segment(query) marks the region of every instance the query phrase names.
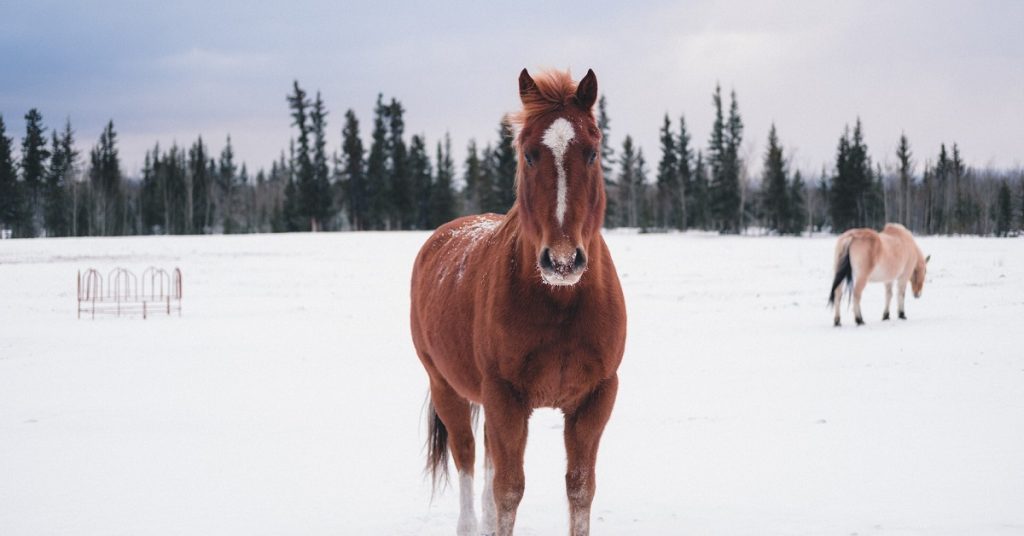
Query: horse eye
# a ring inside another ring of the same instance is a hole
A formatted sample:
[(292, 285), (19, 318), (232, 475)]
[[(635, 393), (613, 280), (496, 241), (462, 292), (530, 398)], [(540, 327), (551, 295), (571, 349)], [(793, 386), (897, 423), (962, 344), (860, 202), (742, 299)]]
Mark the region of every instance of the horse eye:
[(590, 165), (594, 164), (596, 160), (596, 152), (593, 150), (588, 149), (586, 153), (587, 164)]
[(534, 150), (530, 151), (524, 153), (524, 157), (528, 165), (532, 167), (537, 159), (539, 155), (538, 151)]

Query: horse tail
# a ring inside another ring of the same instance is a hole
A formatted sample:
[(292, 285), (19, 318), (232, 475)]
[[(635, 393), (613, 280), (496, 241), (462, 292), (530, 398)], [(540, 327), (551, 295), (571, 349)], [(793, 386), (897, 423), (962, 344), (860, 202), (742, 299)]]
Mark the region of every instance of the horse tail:
[(433, 492), (436, 492), (439, 486), (443, 488), (448, 483), (449, 477), (448, 471), (449, 467), (448, 460), (449, 456), (448, 433), (446, 426), (437, 414), (433, 402), (428, 400), (427, 422), (428, 432), (426, 445), (427, 449), (427, 460), (425, 471), (430, 474)]
[(848, 290), (852, 291), (852, 267), (849, 254), (850, 246), (853, 240), (853, 236), (841, 236), (836, 248), (835, 276), (828, 297), (828, 305), (833, 305), (835, 300), (835, 292), (845, 279)]

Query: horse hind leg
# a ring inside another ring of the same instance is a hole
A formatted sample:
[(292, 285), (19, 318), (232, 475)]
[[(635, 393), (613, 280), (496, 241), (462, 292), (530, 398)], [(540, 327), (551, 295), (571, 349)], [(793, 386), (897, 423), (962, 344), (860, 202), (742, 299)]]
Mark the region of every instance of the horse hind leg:
[[(431, 380), (431, 404), (447, 436), (447, 445), (453, 456), (459, 477), (460, 511), (457, 528), (457, 536), (479, 536), (477, 529), (478, 524), (474, 508), (473, 485), (475, 454), (475, 442), (473, 434), (473, 414), (476, 407), (459, 395), (444, 380)], [(436, 456), (429, 456), (435, 465), (432, 470), (436, 475)], [(431, 441), (438, 439), (435, 433), (431, 433)], [(448, 464), (445, 456), (441, 463)], [(435, 476), (435, 487), (438, 480)]]
[(899, 279), (897, 285), (898, 285), (897, 290), (898, 316), (901, 320), (906, 320), (907, 318), (905, 314), (905, 297), (908, 280), (906, 279)]
[(853, 291), (853, 300), (856, 325), (865, 325), (861, 311), (861, 300), (864, 289), (867, 283), (867, 275), (859, 275), (855, 281)]
[(841, 312), (841, 303), (844, 283), (841, 283), (835, 288), (833, 297), (834, 309), (834, 326), (839, 327), (841, 324), (840, 318)]
[(485, 428), (484, 435), (484, 475), (483, 490), (481, 496), (481, 534), (484, 536), (494, 536), (497, 531), (497, 513), (493, 489), (494, 473), (494, 466), (491, 456), (491, 448)]
[(893, 294), (893, 283), (890, 281), (885, 283), (885, 307), (882, 319), (884, 321), (888, 321), (890, 318), (890, 305)]

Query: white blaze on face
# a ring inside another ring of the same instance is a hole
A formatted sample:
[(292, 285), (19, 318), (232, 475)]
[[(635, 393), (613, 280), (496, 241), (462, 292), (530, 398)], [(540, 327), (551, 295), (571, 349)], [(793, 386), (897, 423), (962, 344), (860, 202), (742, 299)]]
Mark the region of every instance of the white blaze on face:
[(568, 146), (575, 135), (574, 129), (568, 120), (564, 118), (557, 118), (548, 128), (543, 135), (542, 143), (550, 149), (554, 155), (557, 174), (557, 190), (556, 215), (559, 225), (563, 225), (567, 206), (567, 180), (564, 159)]

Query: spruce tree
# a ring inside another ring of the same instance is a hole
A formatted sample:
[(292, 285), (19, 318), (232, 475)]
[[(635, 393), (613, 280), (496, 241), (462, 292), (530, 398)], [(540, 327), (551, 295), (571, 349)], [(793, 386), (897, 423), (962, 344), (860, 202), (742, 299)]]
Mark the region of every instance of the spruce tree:
[(620, 209), (620, 215), (619, 226), (638, 227), (641, 217), (641, 208), (640, 187), (642, 186), (637, 177), (638, 162), (635, 147), (631, 136), (627, 135), (623, 142), (618, 161), (620, 167), (617, 181), (619, 193), (618, 205)]
[(498, 127), (499, 140), (492, 154), (493, 160), (494, 179), (493, 183), (495, 204), (491, 209), (492, 212), (507, 213), (515, 201), (516, 154), (513, 145), (513, 135), (510, 124), (503, 118)]
[(662, 127), (660, 131), (660, 138), (662, 155), (658, 165), (657, 186), (656, 225), (662, 228), (681, 227), (679, 220), (679, 212), (680, 190), (676, 139), (671, 130), (671, 124), (668, 114), (665, 114)]
[(92, 209), (93, 215), (93, 231), (89, 234), (101, 236), (116, 236), (122, 234), (124, 227), (125, 209), (122, 188), (122, 175), (116, 143), (116, 134), (112, 120), (109, 121), (101, 135), (99, 142), (90, 153), (90, 166), (89, 177), (94, 199)]
[(24, 226), (22, 236), (36, 236), (43, 221), (43, 194), (47, 162), (50, 156), (50, 152), (47, 148), (45, 129), (42, 124), (42, 116), (37, 109), (33, 108), (25, 115), (26, 133), (22, 140), (21, 157), (21, 165), (22, 185), (24, 189), (26, 217), (22, 222)]
[(782, 148), (779, 144), (776, 128), (773, 122), (769, 131), (768, 146), (764, 158), (762, 183), (763, 201), (763, 210), (766, 228), (781, 233), (787, 232), (790, 227), (790, 190), (787, 183), (787, 176)]
[(899, 172), (901, 193), (902, 197), (899, 210), (901, 223), (910, 230), (912, 227), (912, 176), (913, 170), (912, 155), (907, 138), (905, 133), (901, 133), (899, 144), (896, 153), (899, 164)]
[(409, 166), (411, 185), (414, 201), (414, 214), (410, 228), (421, 230), (430, 228), (430, 205), (432, 174), (431, 166), (423, 135), (413, 135), (410, 142)]
[(155, 144), (153, 151), (146, 151), (142, 173), (141, 198), (142, 222), (142, 234), (153, 234), (162, 228), (165, 234), (171, 232), (166, 224), (164, 188), (162, 184), (166, 174), (163, 169), (159, 144)]
[(655, 225), (655, 216), (654, 197), (648, 193), (647, 177), (648, 171), (642, 148), (637, 149), (635, 180), (635, 189), (638, 202), (637, 212), (638, 214), (638, 225), (643, 233), (647, 230)]
[(741, 205), (740, 174), (742, 167), (738, 152), (742, 142), (743, 124), (739, 114), (735, 91), (731, 95), (731, 102), (728, 119), (723, 117), (720, 85), (717, 85), (712, 99), (715, 110), (715, 118), (709, 143), (708, 157), (711, 170), (710, 195), (711, 209), (715, 225), (721, 232), (737, 233), (741, 230)]
[(345, 125), (342, 132), (343, 171), (342, 176), (345, 205), (348, 211), (351, 227), (356, 230), (365, 230), (369, 228), (367, 198), (366, 172), (364, 158), (365, 151), (360, 137), (358, 120), (353, 110), (349, 109), (346, 113)]
[(691, 225), (693, 178), (693, 172), (691, 168), (691, 163), (693, 156), (690, 146), (690, 137), (685, 122), (685, 118), (681, 115), (679, 119), (678, 151), (677, 158), (679, 185), (679, 204), (678, 208), (679, 214), (679, 229), (685, 229)]
[(609, 228), (617, 225), (620, 220), (618, 202), (618, 187), (613, 178), (612, 167), (615, 163), (613, 150), (611, 146), (610, 129), (610, 119), (607, 112), (605, 95), (601, 95), (598, 101), (598, 113), (597, 120), (598, 128), (601, 134), (601, 145), (600, 158), (607, 199), (604, 226)]
[(237, 166), (234, 162), (234, 153), (229, 134), (220, 156), (216, 180), (219, 190), (221, 223), (225, 234), (231, 234), (237, 232), (236, 213)]
[(1001, 181), (998, 193), (996, 212), (996, 219), (995, 232), (996, 236), (1004, 237), (1009, 235), (1012, 228), (1013, 211), (1012, 208), (1012, 194), (1008, 183), (1005, 179)]
[(464, 164), (463, 214), (476, 214), (482, 211), (482, 201), (486, 199), (486, 195), (481, 190), (487, 186), (483, 168), (476, 141), (472, 138), (467, 144), (467, 154)]
[(311, 184), (310, 203), (311, 226), (318, 230), (323, 230), (327, 228), (332, 215), (332, 200), (330, 182), (330, 171), (328, 165), (326, 149), (326, 117), (328, 113), (325, 108), (319, 90), (310, 112), (311, 130), (314, 138), (312, 152), (313, 179)]
[(450, 136), (446, 133), (444, 143), (438, 142), (436, 156), (437, 165), (435, 178), (431, 187), (429, 228), (435, 228), (455, 218), (456, 214), (456, 196), (453, 185), (455, 172), (451, 154), (451, 145)]
[(22, 228), (21, 191), (17, 178), (15, 163), (12, 154), (12, 147), (13, 139), (6, 136), (6, 127), (0, 114), (0, 233), (9, 233), (15, 237), (18, 229)]
[(864, 227), (877, 224), (877, 217), (882, 200), (878, 193), (875, 178), (863, 139), (861, 123), (859, 118), (851, 135), (848, 125), (841, 139), (837, 150), (836, 167), (836, 174), (832, 182), (830, 204), (833, 232), (840, 233), (853, 227)]
[(388, 185), (388, 146), (388, 132), (386, 126), (387, 108), (382, 101), (382, 95), (378, 94), (375, 110), (374, 126), (367, 164), (366, 179), (367, 214), (367, 229), (383, 229), (389, 212)]
[(788, 199), (789, 213), (788, 223), (783, 232), (789, 234), (793, 234), (800, 235), (809, 218), (804, 194), (806, 187), (799, 170), (795, 171), (789, 187), (789, 201)]
[(390, 214), (391, 228), (398, 229), (405, 229), (410, 228), (414, 217), (414, 205), (408, 158), (408, 150), (404, 140), (404, 109), (399, 101), (393, 98), (387, 108), (388, 126), (388, 165), (389, 173), (388, 182), (390, 202)]
[(692, 200), (690, 213), (692, 220), (692, 226), (704, 230), (710, 229), (710, 212), (708, 171), (702, 151), (698, 151), (695, 160), (691, 192), (688, 198)]
[(742, 209), (743, 201), (740, 180), (742, 164), (739, 154), (743, 136), (743, 124), (738, 109), (738, 103), (735, 91), (730, 93), (730, 108), (726, 131), (727, 135), (725, 169), (724, 180), (719, 191), (719, 202), (722, 206), (722, 213), (725, 217), (726, 224), (725, 230), (731, 232), (740, 232), (743, 226)]
[(296, 79), (293, 83), (293, 93), (286, 97), (291, 111), (292, 125), (298, 129), (297, 145), (294, 149), (295, 184), (292, 188), (293, 204), (293, 220), (298, 227), (294, 230), (311, 231), (315, 225), (317, 195), (314, 166), (311, 156), (309, 114), (308, 110), (311, 105)]
[(210, 203), (210, 184), (211, 180), (207, 162), (208, 151), (200, 135), (188, 151), (188, 159), (186, 189), (186, 234), (203, 234), (207, 232), (209, 223), (208, 215)]
[(78, 153), (74, 148), (74, 136), (71, 127), (70, 120), (66, 120), (64, 131), (59, 135), (55, 130), (52, 134), (52, 144), (50, 166), (46, 175), (46, 184), (44, 204), (44, 224), (47, 236), (69, 236), (71, 232), (70, 205), (69, 193), (72, 189)]

